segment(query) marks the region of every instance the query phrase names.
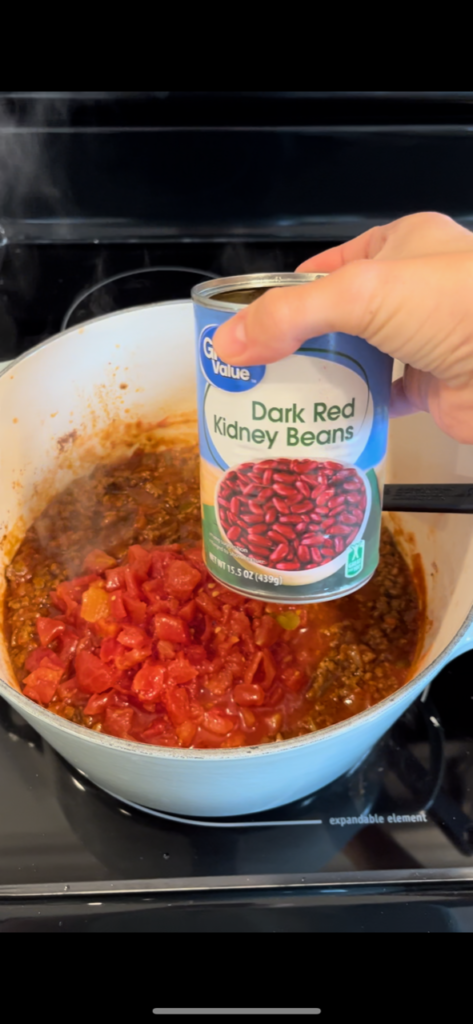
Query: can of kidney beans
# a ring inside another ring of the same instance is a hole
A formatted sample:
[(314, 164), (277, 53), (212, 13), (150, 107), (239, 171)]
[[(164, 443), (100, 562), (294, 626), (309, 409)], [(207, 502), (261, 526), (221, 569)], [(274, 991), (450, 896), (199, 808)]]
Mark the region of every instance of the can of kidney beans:
[(198, 402), (204, 552), (208, 569), (215, 578), (241, 594), (279, 603), (315, 602), (338, 598), (359, 589), (373, 574), (378, 565), (384, 467), (387, 439), (392, 360), (360, 338), (337, 332), (306, 340), (294, 354), (268, 366), (233, 367), (221, 361), (213, 348), (213, 337), (219, 325), (272, 287), (302, 286), (325, 274), (250, 274), (200, 284), (192, 289), (196, 326)]

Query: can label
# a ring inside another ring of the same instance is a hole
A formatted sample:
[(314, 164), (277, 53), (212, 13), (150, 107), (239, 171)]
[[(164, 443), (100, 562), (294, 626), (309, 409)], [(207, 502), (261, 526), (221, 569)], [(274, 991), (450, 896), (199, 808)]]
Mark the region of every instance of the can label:
[(233, 314), (195, 304), (204, 557), (212, 575), (234, 590), (270, 601), (294, 603), (323, 601), (357, 590), (374, 572), (378, 563), (384, 463), (386, 451), (392, 360), (359, 338), (339, 333), (309, 339), (291, 356), (267, 366), (234, 367), (219, 360), (212, 343), (217, 327)]

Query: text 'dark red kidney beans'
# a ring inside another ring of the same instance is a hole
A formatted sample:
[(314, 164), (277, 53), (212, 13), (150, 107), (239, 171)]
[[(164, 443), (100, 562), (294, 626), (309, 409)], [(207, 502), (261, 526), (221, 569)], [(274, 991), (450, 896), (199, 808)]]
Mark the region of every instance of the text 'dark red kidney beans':
[(364, 519), (367, 499), (364, 482), (355, 467), (346, 467), (333, 461), (279, 459), (245, 463), (227, 473), (218, 490), (218, 510), (221, 526), (228, 540), (243, 554), (270, 570), (283, 571), (300, 571), (316, 568), (330, 562), (345, 551), (357, 537)]
[(218, 328), (270, 289), (311, 285), (327, 274), (288, 274), (283, 272), (254, 274), (201, 282), (192, 289), (196, 330), (197, 401), (201, 479), (203, 553), (208, 570), (216, 580), (243, 595), (279, 604), (310, 603), (329, 600), (354, 592), (372, 577), (378, 562), (393, 360), (362, 338), (335, 332), (303, 340), (297, 352), (268, 365), (234, 366), (223, 361), (219, 353)]

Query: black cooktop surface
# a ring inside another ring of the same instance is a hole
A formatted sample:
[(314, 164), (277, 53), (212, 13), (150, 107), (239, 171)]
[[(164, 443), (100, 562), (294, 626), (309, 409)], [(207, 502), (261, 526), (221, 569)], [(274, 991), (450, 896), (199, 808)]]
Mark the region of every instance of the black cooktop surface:
[(137, 810), (107, 795), (70, 766), (2, 701), (0, 711), (0, 895), (91, 895), (119, 893), (249, 888), (263, 886), (311, 886), (319, 884), (442, 880), (473, 881), (473, 655), (463, 655), (443, 671), (432, 686), (426, 700), (418, 700), (359, 767), (317, 793), (285, 807), (240, 819), (199, 822)]
[[(0, 710), (0, 930), (235, 930), (403, 930), (406, 926), (403, 907), (413, 909), (412, 930), (473, 930), (473, 769), (473, 653), (455, 660), (434, 682), (426, 699), (417, 701), (361, 765), (320, 792), (289, 806), (241, 820), (213, 822), (178, 820), (134, 809), (106, 795), (70, 766), (2, 701)], [(236, 244), (216, 243), (187, 244), (3, 246), (0, 255), (0, 361), (13, 358), (62, 328), (110, 311), (147, 302), (188, 297), (190, 286), (203, 277), (266, 270), (289, 270), (325, 243)], [(458, 912), (453, 918), (448, 904), (454, 899)], [(351, 917), (352, 907), (361, 907), (361, 916)]]

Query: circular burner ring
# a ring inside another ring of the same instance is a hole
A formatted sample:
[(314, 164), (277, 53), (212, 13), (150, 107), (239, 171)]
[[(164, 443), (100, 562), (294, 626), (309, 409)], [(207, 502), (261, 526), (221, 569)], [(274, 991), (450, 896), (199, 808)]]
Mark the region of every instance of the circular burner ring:
[(98, 291), (103, 288), (118, 281), (140, 275), (157, 272), (186, 273), (208, 279), (216, 279), (220, 276), (218, 274), (191, 267), (176, 265), (161, 265), (136, 268), (113, 275), (84, 290), (77, 296), (69, 307), (64, 316), (61, 325), (61, 331), (65, 331), (69, 327), (71, 318), (81, 303)]

